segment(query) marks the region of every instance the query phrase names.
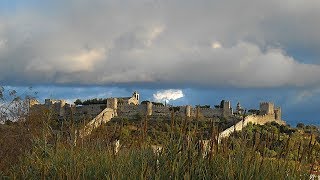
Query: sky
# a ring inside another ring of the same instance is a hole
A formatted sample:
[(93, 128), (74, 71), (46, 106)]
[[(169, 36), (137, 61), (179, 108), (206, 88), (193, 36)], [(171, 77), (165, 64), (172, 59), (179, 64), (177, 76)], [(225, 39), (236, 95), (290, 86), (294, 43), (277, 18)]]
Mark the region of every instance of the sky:
[(294, 125), (298, 122), (320, 125), (320, 65), (320, 1), (298, 0), (271, 0), (267, 1), (253, 0), (161, 0), (57, 0), (53, 1), (41, 0), (0, 0), (0, 85), (23, 92), (29, 87), (38, 92), (37, 96), (41, 101), (45, 98), (66, 99), (71, 102), (78, 98), (83, 99), (98, 97), (130, 96), (134, 90), (139, 91), (142, 100), (165, 101), (175, 105), (219, 104), (222, 99), (230, 100), (233, 106), (238, 102), (247, 109), (259, 108), (259, 102), (270, 101), (282, 107), (283, 117), (288, 123)]

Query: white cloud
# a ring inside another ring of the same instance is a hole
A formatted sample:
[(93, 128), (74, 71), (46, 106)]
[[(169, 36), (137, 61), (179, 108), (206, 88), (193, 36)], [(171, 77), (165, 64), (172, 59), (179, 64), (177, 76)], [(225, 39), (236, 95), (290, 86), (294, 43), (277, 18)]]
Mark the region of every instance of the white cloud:
[(60, 67), (66, 67), (66, 70), (73, 72), (78, 71), (93, 71), (94, 69), (94, 65), (98, 64), (99, 62), (100, 61), (106, 59), (106, 54), (105, 49), (102, 48), (100, 49), (83, 50), (75, 54), (67, 55), (66, 55), (62, 57), (62, 63), (64, 63), (66, 64)]
[(32, 71), (49, 72), (56, 71), (69, 73), (85, 71), (92, 71), (94, 70), (94, 66), (100, 62), (98, 61), (100, 61), (106, 58), (106, 54), (105, 50), (101, 48), (101, 49), (82, 50), (75, 53), (64, 55), (61, 57), (52, 58), (48, 58), (48, 61), (43, 61), (43, 59), (38, 58), (33, 60), (26, 66), (26, 70), (28, 71)]
[(158, 102), (162, 102), (164, 101), (168, 102), (172, 100), (176, 100), (180, 98), (184, 97), (183, 91), (182, 90), (172, 89), (167, 89), (169, 90), (157, 91), (157, 93), (153, 94), (153, 96), (154, 100)]
[(165, 27), (163, 26), (157, 26), (153, 28), (152, 29), (148, 35), (148, 38), (146, 42), (146, 46), (150, 47), (155, 39), (165, 30)]

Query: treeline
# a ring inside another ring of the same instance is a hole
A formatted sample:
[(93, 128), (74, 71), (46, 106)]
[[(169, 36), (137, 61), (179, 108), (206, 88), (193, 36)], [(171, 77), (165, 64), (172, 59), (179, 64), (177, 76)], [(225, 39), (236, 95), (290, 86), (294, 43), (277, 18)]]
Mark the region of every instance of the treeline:
[(80, 99), (78, 99), (73, 103), (76, 105), (83, 105), (98, 104), (107, 104), (107, 99), (100, 98), (98, 99), (99, 98), (95, 98), (93, 99), (89, 99), (82, 102)]
[(210, 105), (196, 105), (196, 108), (210, 108)]
[(142, 101), (141, 104), (148, 104), (146, 103), (150, 102), (154, 105), (164, 106), (164, 104), (160, 102), (153, 102), (145, 100), (146, 101)]

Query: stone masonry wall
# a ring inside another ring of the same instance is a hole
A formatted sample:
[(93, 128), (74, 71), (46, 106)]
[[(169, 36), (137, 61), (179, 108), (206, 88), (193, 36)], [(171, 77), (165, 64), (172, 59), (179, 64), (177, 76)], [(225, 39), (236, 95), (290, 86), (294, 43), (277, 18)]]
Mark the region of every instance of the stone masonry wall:
[(105, 108), (104, 110), (93, 119), (89, 122), (80, 130), (79, 131), (79, 137), (81, 138), (86, 136), (90, 134), (92, 131), (93, 130), (98, 127), (102, 124), (107, 122), (111, 120), (114, 116), (114, 110), (109, 108)]
[[(212, 118), (214, 116), (220, 116), (222, 113), (222, 109), (205, 108), (204, 108), (200, 108), (199, 111), (200, 115), (203, 115), (205, 117)], [(196, 108), (195, 109), (196, 111)]]
[(157, 105), (153, 105), (152, 108), (152, 115), (161, 116), (165, 116), (170, 115), (170, 107), (166, 106)]
[(134, 116), (138, 114), (145, 114), (146, 112), (146, 106), (145, 104), (137, 105), (121, 104), (123, 105), (118, 105), (118, 110), (117, 108), (118, 116), (123, 117), (130, 117)]
[(229, 135), (235, 131), (239, 131), (241, 130), (250, 123), (250, 122), (254, 124), (258, 124), (262, 125), (267, 123), (268, 122), (272, 122), (274, 121), (279, 123), (280, 124), (285, 124), (285, 122), (281, 120), (276, 120), (274, 117), (274, 115), (248, 115), (244, 120), (237, 123), (229, 128), (225, 130), (219, 134), (219, 141), (223, 138), (225, 138), (229, 136)]

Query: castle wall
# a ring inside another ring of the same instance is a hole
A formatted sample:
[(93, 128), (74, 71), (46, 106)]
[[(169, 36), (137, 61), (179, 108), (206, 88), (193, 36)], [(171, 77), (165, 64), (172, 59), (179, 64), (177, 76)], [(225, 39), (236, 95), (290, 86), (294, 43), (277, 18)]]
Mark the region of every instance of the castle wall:
[[(230, 101), (224, 101), (223, 106), (222, 108), (199, 108), (199, 115), (204, 117), (207, 118), (211, 118), (215, 116), (222, 116), (227, 117), (233, 115), (233, 114)], [(196, 116), (197, 112), (197, 108), (193, 108), (192, 110), (193, 112), (193, 116)]]
[(229, 128), (225, 130), (219, 134), (219, 140), (221, 140), (223, 138), (229, 137), (231, 133), (232, 133), (235, 131), (241, 131), (244, 127), (248, 125), (248, 123), (258, 124), (262, 125), (267, 123), (270, 122), (276, 122), (280, 124), (285, 124), (285, 122), (281, 120), (276, 120), (274, 115), (270, 114), (271, 115), (251, 115), (247, 116), (244, 120), (237, 123)]
[[(205, 108), (204, 108), (199, 108), (199, 111), (200, 115), (201, 115), (207, 118), (212, 118), (214, 116), (221, 116), (222, 114), (222, 109)], [(196, 115), (196, 108), (194, 108), (195, 112)]]
[[(177, 106), (173, 108), (178, 108), (178, 111), (175, 112), (175, 115), (183, 117), (192, 117), (193, 113), (192, 111), (192, 107), (189, 105), (185, 106)], [(169, 110), (165, 110), (169, 112), (164, 116), (170, 116), (171, 114), (170, 107), (171, 109), (170, 105), (169, 108), (167, 105), (167, 109)]]
[(96, 128), (100, 126), (100, 125), (109, 121), (115, 116), (114, 111), (114, 110), (109, 108), (105, 108), (104, 110), (100, 112), (97, 116), (85, 125), (85, 127), (80, 130), (79, 131), (79, 137), (81, 138), (88, 135)]
[(100, 104), (94, 104), (90, 105), (76, 106), (74, 110), (74, 117), (76, 120), (85, 119), (92, 119), (98, 115), (100, 113), (106, 108), (106, 105)]
[(118, 106), (117, 112), (118, 116), (123, 117), (127, 117), (125, 116), (129, 117), (134, 116), (138, 114), (145, 114), (147, 108), (145, 104), (139, 105), (132, 105), (126, 104), (122, 104)]
[[(53, 116), (58, 116), (62, 117), (65, 116), (66, 112), (65, 111), (65, 107), (67, 104), (65, 100), (59, 100), (45, 99), (45, 104), (40, 104), (36, 101), (33, 101), (31, 106), (31, 101), (30, 104), (30, 111), (36, 111), (41, 109), (42, 110), (46, 109), (51, 111)], [(35, 102), (37, 103), (34, 103)]]
[(166, 106), (157, 105), (153, 105), (152, 108), (152, 115), (161, 116), (167, 116), (171, 114), (170, 109), (170, 107)]

